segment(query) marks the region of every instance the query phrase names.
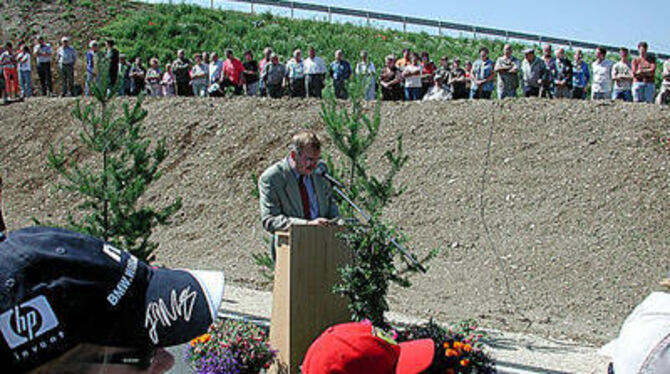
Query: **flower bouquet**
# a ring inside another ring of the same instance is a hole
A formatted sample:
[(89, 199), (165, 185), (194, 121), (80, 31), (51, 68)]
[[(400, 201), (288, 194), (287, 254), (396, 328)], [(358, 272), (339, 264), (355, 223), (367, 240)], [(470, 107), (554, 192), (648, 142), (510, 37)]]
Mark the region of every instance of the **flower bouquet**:
[(187, 359), (195, 373), (202, 374), (257, 374), (268, 368), (275, 359), (276, 352), (269, 347), (267, 331), (252, 323), (241, 321), (223, 319), (216, 322), (211, 326), (206, 334), (192, 340), (187, 349)]
[(427, 324), (411, 326), (403, 330), (398, 331), (398, 341), (400, 342), (418, 339), (431, 338), (435, 343), (436, 354), (432, 366), (424, 373), (433, 374), (492, 374), (496, 373), (494, 361), (484, 352), (481, 340), (485, 335), (478, 331), (478, 325), (473, 321), (465, 321), (446, 329), (431, 320)]

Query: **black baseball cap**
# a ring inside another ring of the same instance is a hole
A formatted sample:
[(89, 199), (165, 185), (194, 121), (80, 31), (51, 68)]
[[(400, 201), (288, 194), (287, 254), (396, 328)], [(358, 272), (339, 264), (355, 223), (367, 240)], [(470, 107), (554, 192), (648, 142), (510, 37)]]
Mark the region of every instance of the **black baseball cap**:
[(87, 343), (105, 346), (142, 348), (163, 347), (184, 343), (204, 333), (215, 319), (223, 295), (224, 273), (168, 269), (149, 266), (130, 254), (94, 237), (62, 229), (34, 227), (11, 232), (4, 239), (0, 239), (0, 367), (11, 372), (30, 370), (60, 356), (80, 343)]

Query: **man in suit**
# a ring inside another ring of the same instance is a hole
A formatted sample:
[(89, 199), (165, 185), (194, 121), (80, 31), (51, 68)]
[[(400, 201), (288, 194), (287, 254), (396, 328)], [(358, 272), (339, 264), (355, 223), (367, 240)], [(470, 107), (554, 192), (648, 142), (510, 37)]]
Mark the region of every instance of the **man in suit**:
[(330, 225), (332, 219), (339, 216), (338, 208), (333, 198), (332, 187), (326, 179), (314, 172), (320, 160), (321, 154), (321, 143), (317, 135), (312, 130), (304, 130), (294, 135), (291, 140), (289, 153), (287, 157), (271, 166), (261, 175), (259, 182), (261, 218), (264, 229), (271, 233), (280, 230), (287, 230), (291, 224), (304, 224), (322, 226)]

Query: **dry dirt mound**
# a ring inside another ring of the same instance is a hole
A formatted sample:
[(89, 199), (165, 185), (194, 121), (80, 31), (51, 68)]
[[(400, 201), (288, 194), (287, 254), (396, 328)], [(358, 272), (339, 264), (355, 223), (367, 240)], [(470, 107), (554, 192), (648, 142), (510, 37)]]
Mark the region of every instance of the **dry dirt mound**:
[[(654, 106), (604, 102), (544, 101), (520, 99), (516, 101), (424, 103), (383, 103), (383, 130), (370, 161), (381, 167), (381, 158), (398, 134), (403, 134), (410, 161), (399, 177), (408, 192), (392, 204), (387, 216), (410, 234), (412, 246), (422, 255), (435, 246), (444, 248), (425, 276), (416, 276), (411, 290), (393, 290), (392, 308), (398, 312), (447, 320), (473, 317), (490, 327), (598, 341), (613, 337), (629, 309), (648, 294), (667, 270), (670, 245), (670, 149), (660, 139), (670, 134), (670, 110)], [(160, 242), (159, 260), (166, 265), (224, 269), (229, 281), (246, 286), (265, 286), (250, 256), (266, 250), (250, 178), (252, 172), (258, 173), (285, 154), (286, 134), (308, 122), (321, 131), (318, 101), (239, 99), (147, 99), (147, 133), (153, 137), (167, 137), (171, 155), (164, 165), (165, 175), (151, 190), (147, 199), (160, 205), (178, 195), (184, 197), (184, 206), (173, 226), (156, 231), (154, 239)], [(0, 170), (6, 181), (5, 215), (11, 229), (31, 224), (31, 216), (62, 222), (74, 198), (51, 190), (57, 179), (45, 166), (45, 155), (49, 145), (65, 143), (66, 148), (75, 150), (79, 127), (69, 114), (74, 101), (58, 99), (35, 99), (1, 108)], [(489, 242), (482, 221), (481, 201), (491, 237)], [(490, 157), (486, 160), (491, 120), (493, 129)]]

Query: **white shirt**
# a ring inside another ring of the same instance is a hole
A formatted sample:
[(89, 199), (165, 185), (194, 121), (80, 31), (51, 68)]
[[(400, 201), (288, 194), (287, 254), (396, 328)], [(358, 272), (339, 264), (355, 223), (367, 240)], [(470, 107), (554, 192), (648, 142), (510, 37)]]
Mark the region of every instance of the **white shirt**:
[(215, 61), (217, 62), (212, 61), (209, 65), (209, 82), (212, 83), (216, 83), (219, 79), (220, 81), (223, 66), (223, 62), (220, 60)]
[[(37, 44), (34, 48), (33, 53), (35, 54), (37, 63), (51, 62), (51, 57), (53, 53), (51, 45), (47, 43), (43, 44), (45, 45)], [(41, 54), (45, 54), (42, 57)]]
[(611, 76), (612, 72), (613, 62), (609, 60), (605, 59), (600, 62), (597, 60), (592, 63), (592, 92), (601, 93), (607, 93), (611, 92), (612, 88), (612, 81)]
[(315, 55), (314, 59), (309, 57), (303, 60), (304, 72), (306, 74), (326, 74), (327, 70), (325, 62), (319, 57)]
[(361, 61), (356, 66), (355, 73), (358, 75), (362, 75), (369, 74), (374, 75), (376, 74), (376, 70), (375, 66), (372, 61), (368, 61), (367, 65), (365, 63)]
[(31, 71), (31, 57), (30, 53), (26, 53), (22, 51), (17, 55), (17, 59), (19, 70), (20, 71)]
[(410, 73), (414, 73), (419, 72), (419, 74), (405, 77), (405, 88), (418, 88), (422, 87), (421, 74), (422, 69), (421, 66), (413, 65), (407, 65), (405, 68), (403, 73), (407, 72)]

